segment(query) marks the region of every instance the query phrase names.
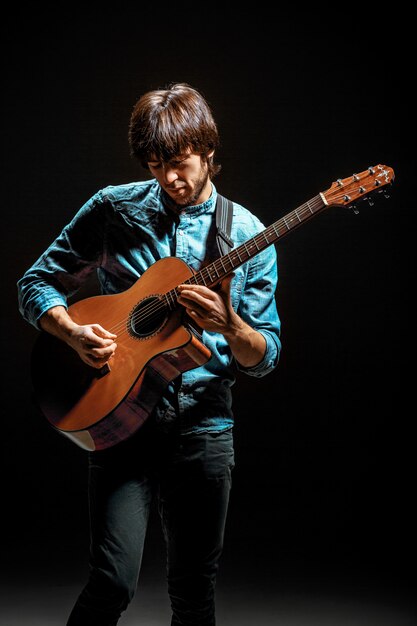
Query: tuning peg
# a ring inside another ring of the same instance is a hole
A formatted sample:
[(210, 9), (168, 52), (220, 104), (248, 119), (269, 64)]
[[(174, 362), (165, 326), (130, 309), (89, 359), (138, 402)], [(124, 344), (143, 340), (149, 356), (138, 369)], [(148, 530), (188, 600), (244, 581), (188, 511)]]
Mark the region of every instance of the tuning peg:
[(357, 205), (351, 205), (351, 207), (350, 207), (354, 214), (357, 215), (359, 214), (359, 211), (357, 207), (355, 206)]
[(369, 206), (373, 206), (374, 204), (374, 202), (372, 198), (368, 197), (367, 199), (369, 204)]
[(389, 193), (385, 191), (384, 194), (383, 194), (386, 199), (390, 198), (390, 194)]

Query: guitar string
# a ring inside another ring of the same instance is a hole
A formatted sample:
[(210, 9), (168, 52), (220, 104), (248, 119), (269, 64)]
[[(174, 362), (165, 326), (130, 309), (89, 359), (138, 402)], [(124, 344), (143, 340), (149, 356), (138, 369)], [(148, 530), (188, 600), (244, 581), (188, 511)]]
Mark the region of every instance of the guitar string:
[[(298, 219), (299, 223), (301, 223), (300, 216), (304, 212), (312, 214), (311, 208), (317, 209), (318, 208), (324, 208), (326, 204), (323, 205), (322, 194), (318, 194), (316, 197), (296, 209), (259, 233), (250, 241), (254, 242), (258, 250), (257, 242), (262, 236), (266, 237), (266, 232), (273, 230), (279, 230), (285, 223), (285, 227), (282, 234), (286, 234), (291, 229), (288, 225), (288, 221), (292, 221), (294, 218), (294, 214)], [(334, 189), (331, 195), (331, 188), (324, 193), (324, 195), (334, 196), (333, 202), (337, 203), (341, 201), (346, 205), (346, 196), (350, 185), (355, 184), (362, 179), (370, 177), (370, 171), (368, 170), (356, 175), (354, 180), (347, 184), (346, 185), (346, 180), (342, 182), (341, 188), (337, 194)], [(199, 272), (201, 275), (206, 272), (208, 279), (208, 283), (213, 282), (210, 275), (208, 268), (213, 267), (217, 275), (219, 259), (217, 261), (205, 268)], [(152, 310), (145, 308), (132, 317), (132, 321), (140, 320), (140, 318), (145, 319)], [(233, 264), (232, 258), (236, 259), (233, 251), (220, 260), (223, 271), (224, 269), (223, 259), (224, 261), (227, 257), (232, 266), (231, 270), (233, 270), (235, 266)], [(166, 308), (166, 305), (160, 300), (153, 304), (157, 307), (158, 314), (161, 309)], [(197, 283), (197, 277), (192, 277), (184, 283), (192, 282)], [(247, 252), (248, 241), (238, 248), (240, 249), (244, 246)], [(362, 188), (358, 188), (361, 192), (361, 196), (365, 195), (365, 189), (362, 193)], [(176, 289), (172, 289), (170, 293), (174, 292), (177, 296)], [(382, 186), (390, 181), (387, 180), (381, 184)], [(238, 265), (241, 261), (238, 253)], [(327, 205), (331, 204), (326, 199)], [(266, 245), (269, 245), (274, 242), (270, 242)], [(203, 282), (206, 282), (202, 275)]]
[[(150, 321), (156, 317), (161, 311), (171, 308), (165, 293), (165, 297), (163, 296), (157, 300), (150, 303), (150, 304), (131, 316), (130, 319), (132, 324), (137, 324), (145, 320)], [(304, 213), (308, 214), (310, 210), (309, 206), (315, 209), (318, 207), (314, 201), (319, 200), (318, 205), (324, 208), (320, 195), (312, 200), (291, 212), (298, 217)], [(256, 245), (256, 240), (265, 233), (268, 229), (279, 228), (285, 225), (286, 229), (283, 234), (290, 231), (287, 222), (293, 219), (290, 213), (279, 220), (274, 224), (264, 230), (253, 238)], [(113, 330), (116, 331), (120, 326), (121, 334), (128, 332), (126, 320), (117, 323)], [(346, 194), (345, 188), (338, 194), (334, 194), (334, 203), (344, 199)], [(209, 268), (204, 268), (198, 273), (203, 274), (206, 270), (210, 283), (211, 279), (210, 274), (207, 270)], [(197, 282), (196, 277), (192, 277), (183, 283)], [(219, 266), (217, 261), (207, 267), (214, 266), (215, 272)], [(233, 255), (232, 252), (227, 255), (230, 260)], [(173, 292), (177, 295), (175, 287), (169, 293)], [(231, 271), (235, 268), (231, 262), (232, 267)], [(204, 277), (202, 278), (205, 283)], [(224, 269), (224, 267), (219, 269)]]
[[(145, 321), (150, 322), (156, 318), (160, 313), (171, 308), (167, 296), (170, 292), (172, 301), (174, 302), (172, 294), (174, 292), (177, 296), (176, 288), (174, 288), (156, 300), (151, 301), (149, 304), (127, 318), (126, 320), (122, 320), (108, 330), (118, 335), (117, 339), (119, 339), (125, 334), (129, 333), (128, 326), (128, 320), (130, 320), (130, 324), (134, 326)], [(282, 236), (290, 231), (294, 226), (289, 227), (287, 222), (294, 220), (293, 214), (297, 217), (305, 217), (305, 215), (313, 215), (310, 209), (325, 208), (320, 194), (313, 199), (302, 205), (259, 233), (250, 241), (256, 245), (257, 241), (265, 237), (265, 231), (278, 230), (282, 229), (284, 231), (278, 235)], [(217, 269), (224, 270), (224, 264), (223, 266), (218, 258), (216, 261), (199, 271), (198, 274), (202, 274), (206, 273), (209, 280), (208, 282), (212, 282), (208, 268), (213, 266), (217, 274)], [(235, 257), (240, 263), (240, 259), (235, 249), (227, 255), (228, 259)], [(195, 275), (184, 281), (185, 284), (194, 282), (198, 283)], [(342, 200), (346, 193), (344, 190), (339, 196), (335, 195), (335, 202)], [(235, 269), (232, 262), (230, 272)], [(245, 242), (242, 246), (243, 247), (249, 243)]]
[[(266, 231), (284, 231), (277, 236), (281, 237), (290, 231), (296, 225), (292, 224), (289, 228), (288, 223), (292, 221), (295, 217), (299, 220), (298, 225), (302, 223), (299, 218), (310, 214), (312, 217), (311, 209), (325, 208), (327, 205), (323, 203), (321, 194), (286, 215), (253, 237), (249, 242), (245, 242), (238, 248), (231, 251), (226, 256), (232, 267), (227, 273), (231, 273), (236, 266), (232, 265), (234, 260), (241, 264), (240, 256), (236, 251), (248, 245), (255, 246), (258, 251), (257, 243), (266, 236)], [(128, 321), (133, 326), (156, 319), (159, 314), (172, 308), (169, 302), (168, 293), (175, 308), (176, 304), (173, 297), (178, 295), (175, 287), (166, 293), (159, 296), (154, 296), (158, 299), (150, 301), (150, 303), (131, 315), (126, 320), (121, 320), (108, 330), (121, 337), (128, 332)], [(195, 275), (186, 280), (182, 284), (187, 284), (191, 283), (198, 284), (198, 275), (201, 275), (203, 283), (207, 283), (204, 277), (205, 274), (208, 283), (214, 283), (210, 275), (209, 268), (213, 268), (215, 273), (218, 275), (218, 270), (224, 274), (224, 265), (225, 257), (216, 260), (205, 268), (203, 268)], [(346, 188), (341, 188), (339, 194), (333, 193), (333, 202), (337, 203), (343, 201), (345, 202), (346, 192)], [(248, 257), (244, 262), (251, 259), (250, 253)], [(272, 241), (267, 247), (273, 243)]]
[[(317, 197), (302, 205), (290, 213), (256, 235), (249, 242), (245, 242), (237, 249), (235, 249), (226, 255), (231, 266), (229, 273), (233, 271), (241, 261), (238, 249), (248, 247), (248, 243), (251, 242), (250, 247), (255, 246), (257, 251), (261, 251), (256, 244), (261, 242), (265, 237), (265, 231), (282, 230), (281, 237), (295, 226), (293, 224), (290, 228), (287, 223), (293, 220), (295, 216), (304, 218), (307, 215), (312, 214), (310, 209), (316, 210), (325, 206), (320, 196)], [(128, 319), (132, 325), (136, 325), (145, 321), (150, 322), (158, 316), (164, 309), (168, 310), (170, 307), (167, 295), (173, 292), (177, 295), (176, 287), (165, 294), (161, 294), (161, 297), (152, 301), (137, 312), (129, 316), (126, 320), (122, 320), (108, 330), (118, 335), (119, 338), (128, 332)], [(224, 268), (225, 256), (222, 260), (218, 259), (206, 267), (201, 269), (196, 275), (192, 276), (181, 284), (186, 284), (191, 283), (198, 284), (198, 274), (202, 275), (202, 281), (205, 283), (215, 283), (210, 276), (209, 267), (213, 268), (218, 277), (219, 271), (224, 274)], [(244, 262), (250, 259), (251, 255), (246, 251), (248, 258)], [(232, 261), (237, 261), (235, 266)], [(274, 242), (270, 242), (267, 247), (273, 243)], [(172, 295), (170, 299), (174, 302)], [(293, 213), (294, 217), (290, 217)]]

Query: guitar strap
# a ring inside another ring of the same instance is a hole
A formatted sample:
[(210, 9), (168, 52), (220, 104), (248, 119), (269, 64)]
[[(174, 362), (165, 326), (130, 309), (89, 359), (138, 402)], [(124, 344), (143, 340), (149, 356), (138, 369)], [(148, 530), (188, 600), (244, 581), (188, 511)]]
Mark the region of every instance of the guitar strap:
[(233, 214), (233, 203), (229, 200), (217, 193), (216, 212), (216, 226), (217, 230), (216, 239), (219, 251), (221, 256), (225, 255), (233, 248), (234, 243), (230, 236), (231, 234), (231, 230)]

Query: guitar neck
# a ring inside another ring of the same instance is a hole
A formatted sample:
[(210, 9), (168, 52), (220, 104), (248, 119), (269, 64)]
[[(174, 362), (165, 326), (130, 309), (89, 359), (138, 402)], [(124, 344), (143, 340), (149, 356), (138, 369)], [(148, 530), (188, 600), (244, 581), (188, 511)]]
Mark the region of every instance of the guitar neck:
[(203, 285), (210, 288), (230, 274), (237, 268), (259, 253), (320, 212), (327, 206), (321, 194), (319, 194), (275, 222), (236, 248), (232, 249), (229, 253), (219, 258), (199, 271), (184, 283)]

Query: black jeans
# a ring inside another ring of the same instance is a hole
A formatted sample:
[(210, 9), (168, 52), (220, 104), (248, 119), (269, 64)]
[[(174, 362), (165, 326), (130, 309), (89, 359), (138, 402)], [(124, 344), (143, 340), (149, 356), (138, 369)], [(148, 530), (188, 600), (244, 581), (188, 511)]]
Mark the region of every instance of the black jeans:
[(90, 480), (89, 484), (91, 541), (89, 578), (70, 615), (67, 626), (114, 626), (134, 595), (138, 581), (151, 502), (154, 495), (158, 498), (158, 506), (167, 550), (167, 578), (172, 610), (171, 626), (215, 626), (215, 581), (222, 549), (234, 458), (232, 430), (217, 434), (180, 435), (176, 434), (165, 435), (158, 431), (153, 422), (148, 421), (132, 438), (107, 450), (90, 454)]

